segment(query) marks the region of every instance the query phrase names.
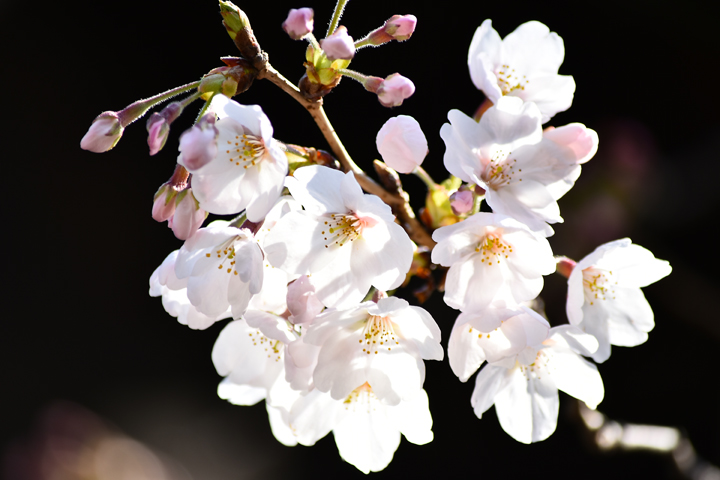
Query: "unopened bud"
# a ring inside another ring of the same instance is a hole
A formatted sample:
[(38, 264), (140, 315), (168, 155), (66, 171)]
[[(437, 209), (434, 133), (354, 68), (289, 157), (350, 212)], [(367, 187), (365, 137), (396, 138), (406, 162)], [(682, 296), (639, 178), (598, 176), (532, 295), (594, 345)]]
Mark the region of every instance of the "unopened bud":
[(180, 155), (177, 162), (184, 166), (191, 172), (196, 171), (207, 164), (217, 156), (217, 150), (216, 138), (219, 133), (215, 125), (215, 118), (214, 113), (209, 113), (202, 117), (200, 121), (191, 128), (185, 131), (180, 137), (179, 146)]
[(474, 197), (471, 191), (465, 190), (457, 191), (450, 196), (450, 204), (454, 213), (457, 215), (464, 214), (469, 212), (473, 209), (474, 203)]
[(123, 128), (116, 112), (107, 111), (101, 114), (94, 120), (89, 129), (81, 141), (81, 148), (96, 153), (101, 153), (110, 150), (116, 145), (123, 133)]
[(428, 152), (428, 145), (427, 140), (418, 122), (412, 117), (403, 115), (389, 119), (382, 127), (378, 133), (376, 139), (377, 148), (386, 164), (400, 173), (410, 173), (421, 164)]
[(575, 261), (567, 257), (563, 256), (555, 256), (556, 264), (556, 271), (564, 277), (568, 279), (576, 265)]
[(286, 20), (282, 25), (283, 30), (294, 40), (299, 40), (309, 33), (313, 31), (314, 25), (314, 12), (312, 8), (302, 8), (298, 9), (291, 9)]
[(347, 30), (344, 26), (341, 26), (336, 29), (334, 33), (320, 42), (321, 47), (325, 53), (328, 59), (333, 60), (341, 59), (345, 60), (349, 60), (353, 58), (355, 53), (355, 48), (353, 39), (348, 35)]
[(370, 45), (377, 46), (387, 43), (394, 40), (399, 41), (404, 41), (410, 38), (417, 24), (417, 18), (413, 15), (395, 15), (385, 22), (383, 26), (371, 32), (363, 39), (358, 42), (358, 46), (366, 46)]
[(249, 20), (244, 12), (231, 2), (220, 0), (220, 12), (223, 18), (223, 24), (231, 38), (243, 56), (257, 66), (260, 64), (255, 62), (262, 62), (261, 50), (252, 30)]
[(177, 191), (168, 183), (164, 183), (159, 189), (155, 195), (152, 210), (152, 218), (159, 222), (165, 221), (172, 217), (175, 211), (175, 196), (177, 195)]
[(311, 323), (320, 312), (324, 309), (324, 305), (320, 302), (316, 295), (315, 289), (306, 275), (302, 275), (296, 280), (288, 285), (286, 300), (288, 309), (291, 314), (288, 320), (295, 325)]
[(377, 90), (378, 99), (383, 106), (389, 107), (400, 106), (404, 100), (410, 97), (415, 92), (415, 85), (408, 79), (399, 74), (396, 73), (389, 76), (385, 79)]
[(172, 230), (175, 236), (181, 240), (186, 240), (192, 236), (201, 226), (207, 215), (205, 211), (199, 207), (197, 200), (193, 196), (191, 188), (187, 188), (178, 194), (174, 203), (175, 207), (174, 213), (168, 221), (168, 225)]
[(148, 144), (151, 156), (159, 152), (164, 146), (168, 137), (170, 129), (167, 121), (159, 113), (153, 113), (147, 123), (148, 139)]

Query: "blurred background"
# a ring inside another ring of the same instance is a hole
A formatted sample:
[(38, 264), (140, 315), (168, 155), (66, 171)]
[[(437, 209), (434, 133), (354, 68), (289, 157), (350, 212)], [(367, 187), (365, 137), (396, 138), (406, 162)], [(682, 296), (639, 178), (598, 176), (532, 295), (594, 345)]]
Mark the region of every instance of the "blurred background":
[[(193, 121), (192, 109), (174, 123), (166, 148), (154, 157), (148, 157), (144, 119), (129, 127), (115, 150), (99, 155), (80, 150), (79, 142), (96, 115), (198, 78), (237, 51), (223, 28), (215, 1), (27, 2), (0, 0), (0, 60), (7, 113), (2, 134), (5, 195), (5, 276), (3, 324), (0, 339), (0, 474), (9, 480), (138, 479), (207, 480), (329, 476), (362, 477), (360, 472), (340, 459), (331, 435), (311, 448), (282, 446), (271, 435), (264, 406), (237, 407), (216, 396), (218, 378), (209, 356), (224, 321), (204, 331), (192, 331), (165, 313), (159, 299), (148, 297), (148, 278), (169, 252), (182, 246), (165, 224), (155, 223), (150, 216), (153, 194), (173, 173), (179, 136)], [(342, 22), (357, 39), (395, 14), (416, 14), (417, 31), (409, 42), (360, 51), (350, 68), (382, 78), (397, 71), (413, 80), (418, 90), (399, 108), (387, 109), (349, 78), (325, 99), (326, 111), (354, 160), (368, 171), (377, 155), (374, 135), (389, 117), (405, 113), (419, 119), (431, 147), (423, 167), (438, 181), (442, 180), (444, 146), (438, 132), (453, 107), (471, 115), (484, 98), (471, 82), (465, 62), (473, 31), (488, 17), (502, 37), (527, 20), (541, 20), (565, 40), (566, 55), (560, 74), (573, 75), (578, 86), (572, 108), (553, 117), (549, 126), (580, 122), (598, 131), (601, 145), (574, 188), (559, 203), (565, 221), (550, 240), (555, 253), (580, 259), (600, 244), (626, 236), (672, 264), (673, 274), (644, 290), (658, 323), (647, 344), (629, 349), (614, 347), (612, 357), (599, 367), (607, 394), (598, 409), (616, 421), (671, 426), (685, 432), (702, 458), (720, 465), (720, 389), (715, 364), (720, 348), (718, 226), (718, 177), (720, 173), (720, 101), (714, 91), (720, 55), (715, 16), (706, 11), (707, 2), (609, 1), (584, 5), (519, 1), (511, 3), (443, 1), (397, 0), (377, 3), (350, 1)], [(402, 442), (391, 465), (377, 476), (516, 478), (526, 474), (539, 478), (683, 478), (669, 456), (645, 452), (601, 451), (579, 419), (575, 400), (563, 394), (557, 432), (544, 442), (526, 447), (503, 433), (492, 410), (479, 421), (469, 405), (474, 382), (460, 383), (445, 362), (427, 362), (426, 387), (434, 420), (435, 441), (423, 447)], [(240, 2), (272, 64), (293, 82), (302, 76), (305, 44), (288, 39), (280, 27), (290, 7), (313, 6), (318, 37), (322, 37), (334, 5), (330, 0), (307, 4), (280, 1)], [(236, 100), (260, 104), (273, 123), (276, 137), (289, 143), (328, 148), (307, 112), (269, 82), (258, 81)], [(551, 324), (565, 323), (565, 279), (553, 274), (542, 294)], [(425, 305), (442, 328), (445, 347), (456, 315), (436, 292)], [(416, 209), (423, 205), (424, 185), (415, 177), (403, 178)]]

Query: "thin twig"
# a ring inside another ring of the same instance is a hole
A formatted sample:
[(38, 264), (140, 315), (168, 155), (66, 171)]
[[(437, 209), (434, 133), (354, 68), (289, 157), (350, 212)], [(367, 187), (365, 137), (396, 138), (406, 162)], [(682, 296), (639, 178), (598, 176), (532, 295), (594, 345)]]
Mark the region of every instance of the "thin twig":
[(431, 237), (418, 220), (406, 199), (399, 195), (391, 193), (386, 190), (365, 173), (352, 159), (337, 135), (322, 107), (323, 99), (313, 100), (306, 99), (298, 88), (283, 76), (267, 62), (264, 69), (259, 70), (257, 78), (269, 80), (291, 96), (308, 110), (318, 126), (333, 152), (340, 162), (344, 171), (352, 171), (356, 179), (364, 191), (378, 196), (396, 212), (409, 235), (418, 245), (422, 245), (432, 249), (435, 244)]

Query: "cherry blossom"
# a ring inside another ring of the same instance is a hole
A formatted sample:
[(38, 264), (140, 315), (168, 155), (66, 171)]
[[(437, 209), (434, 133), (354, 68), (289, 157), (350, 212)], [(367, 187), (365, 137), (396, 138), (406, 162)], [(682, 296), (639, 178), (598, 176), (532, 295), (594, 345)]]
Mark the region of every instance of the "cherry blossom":
[(479, 313), (461, 313), (457, 318), (451, 334), (448, 346), (448, 355), (451, 368), (461, 381), (465, 382), (486, 360), (491, 363), (499, 361), (506, 357), (514, 356), (529, 346), (537, 345), (547, 338), (550, 326), (544, 318), (530, 308), (520, 305), (507, 305), (503, 302), (497, 302)]
[(413, 397), (422, 387), (425, 372), (423, 359), (442, 360), (444, 351), (440, 345), (440, 330), (428, 312), (419, 307), (410, 306), (405, 300), (393, 297), (379, 299), (377, 303), (367, 302), (345, 309), (332, 309), (320, 314), (302, 337), (305, 343), (321, 347), (317, 363), (313, 375), (315, 388), (330, 393), (335, 400), (345, 399), (359, 384), (370, 383), (377, 398), (390, 405), (397, 405), (401, 400)]
[(573, 269), (568, 279), (568, 296), (566, 310), (570, 323), (595, 336), (599, 343), (599, 347), (592, 357), (597, 362), (603, 362), (608, 359), (611, 353), (611, 345), (624, 346), (635, 346), (645, 342), (654, 326), (654, 316), (651, 308), (640, 289), (670, 274), (672, 268), (667, 261), (658, 259), (648, 250), (631, 242), (628, 237), (601, 245), (595, 251), (578, 262)]
[(377, 90), (378, 99), (383, 106), (390, 107), (400, 106), (404, 100), (412, 96), (415, 91), (415, 87), (412, 81), (401, 75), (396, 73), (385, 78)]
[(332, 431), (341, 457), (364, 473), (383, 470), (390, 462), (399, 445), (401, 433), (410, 442), (421, 446), (433, 440), (432, 423), (427, 394), (422, 388), (411, 398), (402, 401), (396, 405), (388, 405), (377, 397), (373, 388), (369, 383), (364, 383), (351, 391), (347, 396), (340, 400), (334, 399), (331, 395), (315, 390), (304, 396), (300, 396), (293, 404), (289, 412), (283, 416), (270, 417), (272, 422), (285, 424), (273, 426), (273, 433), (292, 431), (297, 443), (310, 446)]
[(182, 154), (178, 158), (178, 163), (185, 166), (192, 174), (191, 184), (195, 195), (203, 209), (211, 213), (220, 214), (235, 214), (246, 208), (247, 219), (254, 222), (261, 221), (281, 194), (284, 178), (288, 171), (287, 157), (272, 136), (273, 130), (268, 119), (259, 106), (244, 106), (221, 95), (215, 95), (210, 107), (217, 115), (219, 119), (214, 125), (218, 132), (216, 143), (218, 153), (210, 162), (198, 168), (194, 168), (186, 163)]
[(197, 201), (192, 193), (192, 188), (188, 188), (178, 194), (175, 200), (176, 207), (172, 215), (168, 220), (168, 225), (172, 230), (176, 237), (181, 240), (186, 240), (192, 236), (200, 227), (207, 216), (207, 212), (200, 208)]
[(540, 112), (536, 106), (512, 97), (501, 97), (495, 106), (487, 110), (478, 122), (457, 110), (450, 111), (448, 117), (451, 123), (442, 126), (441, 135), (446, 145), (444, 160), (446, 168), (454, 175), (469, 183), (478, 184), (486, 190), (485, 199), (494, 212), (508, 215), (526, 224), (533, 230), (542, 232), (546, 236), (553, 235), (553, 229), (545, 222), (554, 223), (562, 222), (557, 201), (573, 186), (581, 171), (580, 165), (592, 158), (597, 149), (598, 138), (596, 133), (580, 124), (572, 124), (543, 132), (540, 120)]
[(472, 81), (478, 89), (482, 90), (489, 100), (496, 104), (503, 95), (517, 96), (526, 102), (534, 102), (542, 113), (542, 123), (546, 122), (557, 113), (568, 109), (572, 103), (575, 87), (575, 83), (572, 76), (557, 75), (558, 70), (564, 59), (564, 47), (562, 39), (540, 22), (532, 21), (523, 24), (502, 40), (488, 19), (478, 28), (472, 40), (468, 56), (468, 64)]
[(527, 226), (505, 215), (480, 212), (471, 216), (465, 221), (437, 229), (433, 234), (433, 238), (437, 243), (431, 255), (433, 263), (449, 267), (446, 279), (444, 300), (451, 307), (467, 312), (480, 312), (497, 300), (517, 303), (534, 299), (543, 288), (543, 276), (555, 271), (555, 262), (548, 240), (530, 231)]
[(217, 316), (231, 307), (234, 319), (240, 317), (247, 308), (251, 298), (260, 291), (263, 280), (263, 259), (260, 247), (249, 230), (235, 227), (224, 221), (215, 221), (205, 228), (199, 230), (185, 242), (179, 252), (175, 266), (175, 274), (180, 279), (187, 279), (187, 294), (190, 301), (200, 312), (210, 317)]
[(175, 264), (179, 250), (170, 253), (163, 262), (153, 273), (150, 279), (150, 295), (154, 297), (161, 296), (163, 306), (167, 313), (176, 318), (180, 324), (186, 325), (192, 329), (205, 329), (219, 320), (233, 316), (229, 308), (217, 315), (209, 316), (198, 311), (196, 307), (192, 305), (187, 295), (187, 279), (178, 279), (175, 274)]
[(295, 199), (302, 204), (305, 210), (290, 212), (278, 221), (265, 240), (264, 249), (270, 264), (293, 275), (309, 275), (318, 297), (327, 307), (343, 307), (356, 304), (363, 299), (371, 286), (383, 291), (397, 288), (403, 282), (411, 264), (414, 247), (405, 230), (396, 224), (390, 208), (374, 195), (364, 194), (351, 172), (346, 174), (321, 166), (309, 166), (298, 169), (286, 181), (286, 185)]
[(595, 409), (604, 397), (604, 387), (596, 366), (583, 359), (580, 355), (588, 355), (598, 347), (595, 338), (570, 325), (551, 328), (548, 337), (540, 344), (527, 347), (518, 354), (485, 366), (476, 377), (476, 384), (471, 399), (475, 414), (480, 418), (494, 404), (499, 422), (505, 432), (519, 442), (530, 443), (541, 441), (549, 437), (556, 430), (559, 406), (558, 389), (584, 402), (590, 409)]

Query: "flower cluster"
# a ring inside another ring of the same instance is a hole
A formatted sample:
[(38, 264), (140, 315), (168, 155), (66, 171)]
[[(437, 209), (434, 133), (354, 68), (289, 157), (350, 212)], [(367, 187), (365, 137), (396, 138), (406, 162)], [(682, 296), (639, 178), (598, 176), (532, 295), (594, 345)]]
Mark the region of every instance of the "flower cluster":
[[(520, 443), (545, 440), (557, 428), (559, 389), (595, 408), (605, 395), (597, 365), (610, 357), (610, 345), (635, 346), (647, 340), (654, 316), (640, 289), (670, 273), (670, 265), (628, 239), (607, 243), (579, 262), (554, 256), (548, 238), (555, 234), (552, 225), (563, 222), (557, 201), (574, 186), (583, 166), (597, 151), (598, 135), (580, 123), (542, 128), (555, 114), (570, 108), (575, 88), (574, 78), (556, 74), (565, 55), (562, 39), (539, 22), (528, 22), (502, 40), (487, 19), (475, 32), (468, 58), (470, 77), (487, 98), (473, 117), (452, 109), (439, 133), (445, 143), (444, 164), (451, 177), (438, 184), (421, 168), (429, 147), (418, 121), (403, 114), (390, 119), (375, 136), (383, 162), (375, 161), (386, 188), (375, 183), (348, 157), (323, 113), (320, 99), (346, 75), (359, 81), (386, 106), (398, 106), (415, 91), (411, 82), (397, 74), (381, 79), (346, 70), (357, 49), (410, 38), (418, 20), (412, 15), (395, 15), (358, 42), (338, 23), (344, 2), (339, 2), (325, 39), (315, 40), (313, 9), (292, 9), (282, 27), (291, 38), (307, 40), (306, 74), (296, 88), (271, 70), (244, 13), (229, 2), (220, 1), (225, 26), (243, 56), (223, 58), (227, 66), (214, 69), (200, 81), (98, 117), (80, 145), (98, 153), (114, 147), (125, 127), (155, 104), (180, 92), (198, 88), (188, 99), (173, 103), (147, 122), (152, 156), (165, 145), (170, 124), (190, 102), (202, 97), (206, 102), (195, 124), (180, 137), (175, 173), (154, 197), (153, 219), (167, 221), (183, 246), (169, 255), (150, 277), (150, 295), (160, 297), (167, 312), (192, 329), (204, 329), (229, 317), (212, 350), (212, 362), (222, 378), (217, 395), (237, 405), (252, 405), (264, 400), (273, 434), (283, 445), (311, 445), (332, 431), (341, 457), (365, 473), (387, 467), (402, 437), (420, 446), (434, 439), (426, 390), (424, 360), (442, 360), (441, 330), (429, 312), (392, 294), (415, 275), (431, 284), (433, 269), (444, 272), (444, 301), (459, 312), (447, 345), (450, 367), (463, 383), (479, 370), (470, 403), (479, 418), (494, 404), (502, 428)], [(300, 95), (338, 156), (274, 139), (273, 126), (259, 105), (245, 106), (229, 98), (247, 89), (255, 77), (270, 79), (293, 96)], [(532, 308), (545, 285), (543, 277), (557, 271), (568, 278), (567, 314), (570, 324), (552, 327), (542, 313)], [(418, 175), (429, 189), (421, 224), (413, 214), (397, 173)], [(202, 227), (207, 214), (235, 216)], [(480, 211), (483, 200), (492, 212)]]

